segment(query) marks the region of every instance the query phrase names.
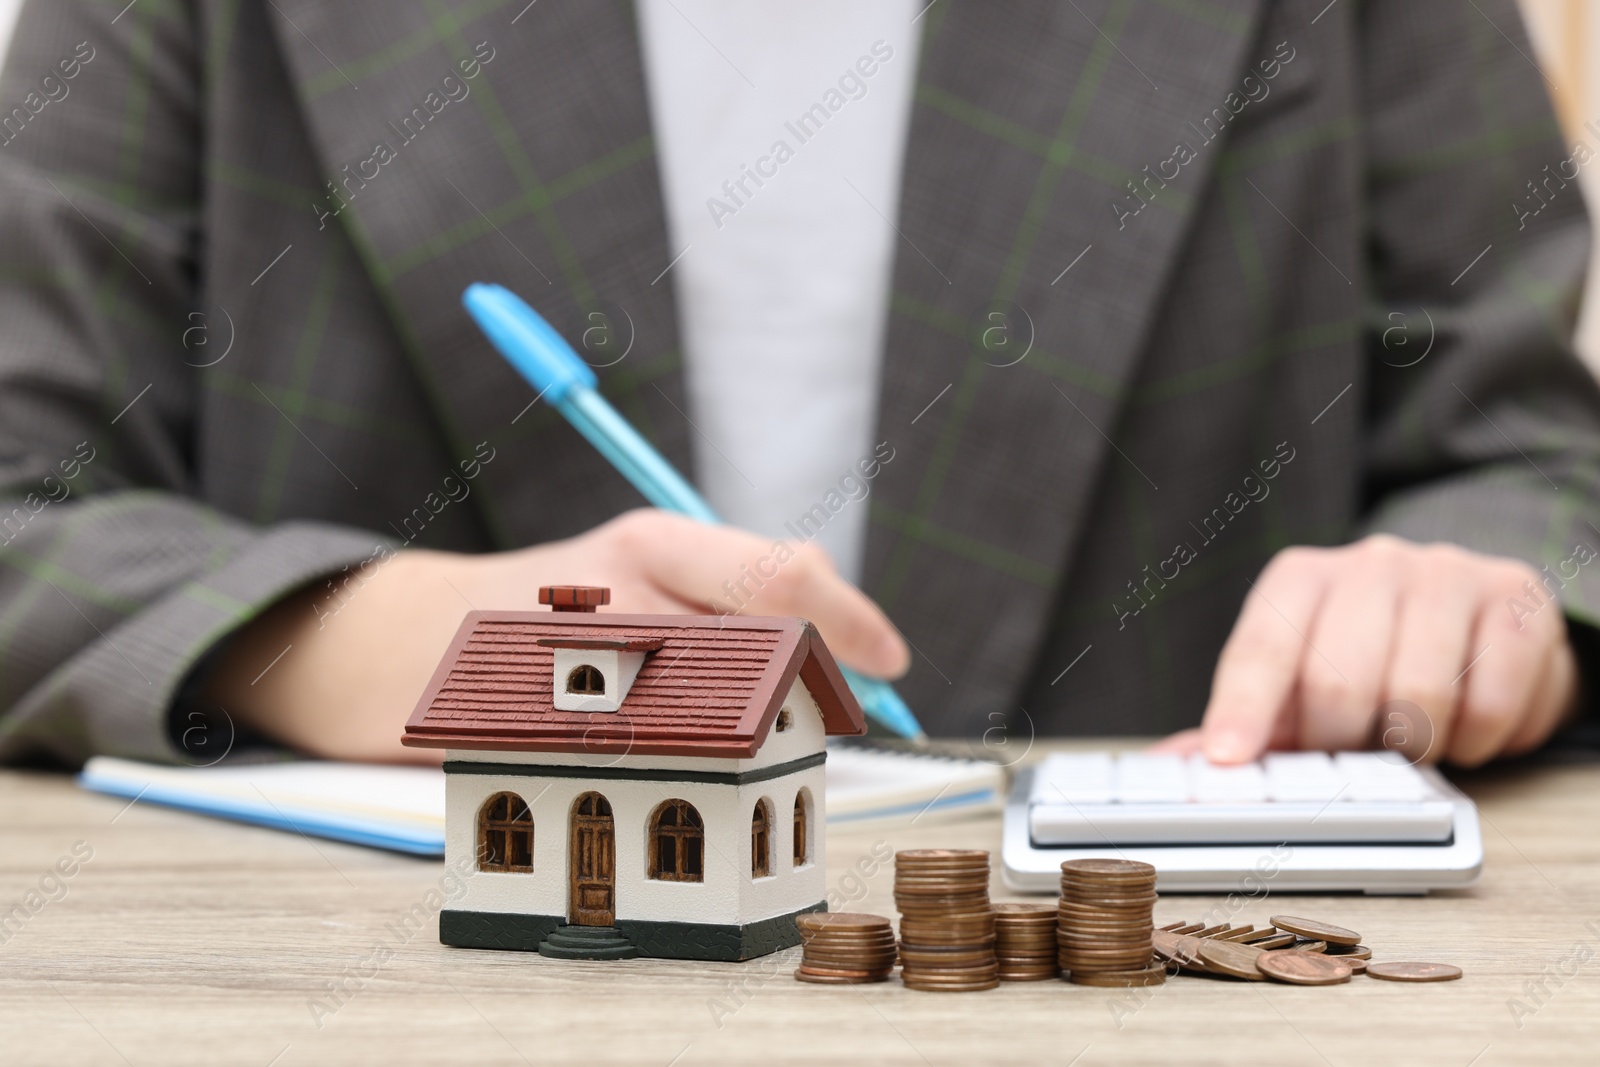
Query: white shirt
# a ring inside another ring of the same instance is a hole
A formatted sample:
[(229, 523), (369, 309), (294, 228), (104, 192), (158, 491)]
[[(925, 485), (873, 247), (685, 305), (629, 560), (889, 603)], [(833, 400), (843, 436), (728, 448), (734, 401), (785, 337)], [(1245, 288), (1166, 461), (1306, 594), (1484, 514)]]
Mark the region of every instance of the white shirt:
[(849, 498), (876, 443), (872, 438), (896, 232), (889, 220), (896, 219), (918, 44), (916, 0), (813, 0), (804, 4), (743, 0), (638, 0), (645, 66), (674, 266), (669, 271), (677, 293), (695, 452), (694, 480), (725, 522), (776, 537), (815, 536), (849, 579), (859, 578), (868, 500), (850, 500), (822, 525), (797, 521), (826, 499)]

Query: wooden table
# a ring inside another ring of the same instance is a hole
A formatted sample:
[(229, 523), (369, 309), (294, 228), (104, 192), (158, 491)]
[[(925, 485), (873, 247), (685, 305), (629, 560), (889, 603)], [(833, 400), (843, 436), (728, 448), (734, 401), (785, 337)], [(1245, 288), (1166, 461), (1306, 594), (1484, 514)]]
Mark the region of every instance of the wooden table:
[[(523, 1064), (815, 1064), (1137, 1063), (1486, 1066), (1510, 1063), (1597, 1063), (1600, 1048), (1600, 765), (1502, 768), (1461, 779), (1482, 808), (1488, 857), (1479, 887), (1422, 898), (1299, 897), (1264, 900), (1238, 911), (1240, 922), (1287, 910), (1358, 928), (1378, 958), (1446, 961), (1464, 966), (1468, 976), (1451, 984), (1405, 985), (1360, 978), (1337, 988), (1308, 988), (1178, 977), (1158, 989), (1116, 992), (1045, 981), (962, 995), (919, 993), (891, 983), (841, 988), (798, 984), (791, 976), (798, 949), (742, 965), (645, 960), (568, 963), (526, 954), (441, 947), (433, 917), (443, 865), (241, 826), (83, 793), (65, 776), (0, 772), (0, 919), (43, 883), (50, 900), (24, 920), (13, 913), (0, 948), (0, 1061), (9, 1064)], [(854, 909), (892, 914), (892, 866), (873, 859), (892, 847), (998, 847), (998, 818), (883, 834), (828, 834), (829, 887)], [(1161, 921), (1202, 914), (1220, 897), (1166, 897), (1156, 911)], [(76, 844), (93, 855), (68, 878), (46, 877)]]

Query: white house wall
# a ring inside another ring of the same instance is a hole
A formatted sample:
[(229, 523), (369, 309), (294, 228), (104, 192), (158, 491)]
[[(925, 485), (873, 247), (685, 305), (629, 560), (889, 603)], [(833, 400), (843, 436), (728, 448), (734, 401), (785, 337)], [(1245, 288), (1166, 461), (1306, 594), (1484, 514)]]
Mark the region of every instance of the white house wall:
[[(826, 896), (822, 820), (825, 771), (821, 765), (784, 777), (737, 787), (739, 801), (737, 823), (742, 832), (738, 861), (744, 882), (737, 922), (745, 924), (819, 904)], [(770, 801), (772, 820), (770, 827), (773, 877), (751, 880), (751, 819), (758, 798)], [(809, 825), (808, 863), (798, 868), (793, 866), (793, 811), (795, 799), (801, 788), (808, 789), (812, 801)]]
[[(825, 897), (823, 822), (824, 769), (819, 765), (781, 778), (744, 785), (466, 774), (447, 775), (447, 858), (465, 858), (475, 866), (478, 812), (486, 799), (502, 791), (518, 794), (528, 805), (535, 825), (532, 873), (476, 872), (466, 880), (466, 894), (454, 907), (467, 911), (563, 916), (568, 914), (568, 835), (572, 806), (584, 792), (599, 791), (611, 804), (615, 839), (615, 914), (624, 919), (730, 924), (745, 924), (814, 905)], [(647, 877), (649, 817), (667, 799), (683, 799), (698, 809), (705, 827), (704, 880), (698, 883), (651, 880)], [(751, 817), (758, 797), (771, 801), (772, 877), (751, 880)], [(792, 864), (794, 799), (803, 786), (812, 798), (810, 862), (797, 869)], [(728, 770), (732, 761), (721, 761), (714, 769)]]

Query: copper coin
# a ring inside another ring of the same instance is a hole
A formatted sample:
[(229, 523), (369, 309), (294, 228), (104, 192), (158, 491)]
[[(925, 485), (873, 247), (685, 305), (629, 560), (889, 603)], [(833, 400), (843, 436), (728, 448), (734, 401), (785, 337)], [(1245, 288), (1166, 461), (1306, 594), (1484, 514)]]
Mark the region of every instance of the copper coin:
[(1058, 943), (1108, 944), (1123, 945), (1142, 941), (1148, 943), (1153, 936), (1154, 931), (1147, 927), (1141, 928), (1135, 927), (1115, 930), (1102, 928), (1058, 927), (1056, 938)]
[(889, 928), (890, 920), (886, 917), (874, 914), (838, 912), (836, 913), (808, 913), (796, 917), (796, 925), (804, 930), (826, 930), (830, 931), (861, 930), (872, 931)]
[(838, 941), (818, 938), (802, 941), (802, 948), (805, 952), (818, 951), (841, 952), (866, 952), (893, 951), (898, 943), (892, 936), (879, 939), (865, 940)]
[(1275, 927), (1301, 936), (1310, 940), (1321, 940), (1329, 943), (1355, 945), (1361, 942), (1360, 934), (1345, 928), (1299, 917), (1278, 915), (1268, 919)]
[(835, 977), (835, 979), (852, 979), (859, 982), (885, 976), (891, 972), (882, 968), (843, 968), (843, 966), (812, 966), (808, 963), (803, 963), (794, 970), (796, 975), (804, 974), (811, 977)]
[(1369, 961), (1363, 958), (1348, 956), (1341, 956), (1339, 957), (1330, 957), (1342, 960), (1350, 967), (1354, 975), (1358, 975), (1365, 974), (1369, 965)]
[(809, 929), (802, 926), (801, 933), (803, 941), (821, 941), (845, 943), (860, 943), (893, 938), (894, 934), (892, 926), (886, 919), (882, 927), (839, 929)]
[(1166, 977), (1166, 969), (1161, 965), (1133, 970), (1085, 973), (1074, 971), (1067, 976), (1067, 980), (1074, 984), (1096, 987), (1131, 987), (1150, 986), (1164, 984)]
[(1201, 940), (1197, 954), (1209, 970), (1253, 980), (1260, 980), (1263, 976), (1257, 965), (1257, 959), (1264, 954), (1260, 950), (1230, 942)]
[(1152, 936), (1153, 930), (1148, 926), (1131, 925), (1122, 927), (1071, 925), (1063, 924), (1057, 928), (1056, 935), (1058, 940), (1106, 941), (1123, 942), (1141, 939), (1147, 939)]
[(818, 984), (864, 984), (885, 981), (889, 977), (888, 973), (858, 977), (850, 977), (835, 975), (808, 973), (803, 969), (796, 969), (794, 976), (797, 980)]
[(1272, 931), (1261, 931), (1249, 925), (1237, 927), (1221, 934), (1215, 935), (1215, 939), (1247, 943), (1257, 937), (1265, 936)]
[(991, 854), (986, 850), (928, 849), (901, 850), (895, 854), (895, 865), (897, 870), (903, 867), (919, 870), (933, 868), (965, 868), (975, 866), (989, 866)]
[(1263, 952), (1255, 962), (1262, 973), (1283, 982), (1305, 985), (1329, 985), (1347, 982), (1353, 973), (1348, 963), (1333, 957), (1290, 949)]
[(1071, 956), (1059, 956), (1055, 962), (1064, 970), (1093, 973), (1141, 969), (1153, 966), (1152, 955), (1132, 956), (1119, 959), (1100, 959), (1088, 960)]
[(902, 892), (898, 890), (893, 894), (895, 902), (904, 910), (904, 905), (909, 905), (915, 908), (948, 908), (958, 906), (964, 909), (992, 914), (990, 907), (986, 888), (980, 887), (973, 889), (965, 889), (958, 891), (920, 892)]
[(986, 968), (980, 967), (931, 969), (927, 968), (903, 968), (901, 972), (902, 978), (926, 983), (941, 982), (974, 982), (994, 980), (998, 977), (998, 967), (991, 966)]
[(1148, 905), (1125, 909), (1081, 904), (1074, 902), (1062, 901), (1057, 908), (1058, 922), (1079, 921), (1089, 923), (1114, 924), (1138, 923), (1153, 926), (1149, 913)]
[(1143, 955), (1148, 956), (1154, 952), (1152, 943), (1147, 942), (1140, 944), (1133, 944), (1118, 946), (1099, 946), (1059, 945), (1057, 952), (1058, 956), (1073, 956), (1084, 960), (1119, 959)]
[(1153, 927), (1148, 906), (1141, 906), (1130, 908), (1115, 908), (1064, 901), (1057, 905), (1057, 922), (1079, 922), (1112, 925), (1135, 923)]
[(1061, 870), (1065, 873), (1080, 874), (1085, 876), (1110, 878), (1123, 877), (1156, 877), (1156, 868), (1149, 864), (1137, 861), (1100, 858), (1084, 858), (1065, 861), (1061, 864)]
[(898, 946), (898, 942), (869, 945), (840, 945), (819, 943), (802, 945), (803, 955), (807, 958), (823, 955), (872, 957), (896, 953)]
[(991, 916), (985, 913), (957, 913), (948, 915), (933, 917), (926, 917), (919, 915), (903, 915), (899, 926), (903, 937), (907, 928), (946, 931), (969, 931), (986, 934), (992, 934), (996, 928)]
[(1035, 918), (1047, 919), (1053, 917), (1055, 909), (1052, 904), (1013, 902), (1000, 902), (992, 905), (997, 917), (1011, 917), (1020, 919)]
[(1153, 932), (1152, 941), (1153, 950), (1160, 958), (1180, 962), (1189, 962), (1195, 959), (1201, 940), (1191, 936), (1179, 935), (1169, 931), (1158, 931)]
[(1063, 938), (1058, 940), (1057, 947), (1062, 952), (1076, 952), (1089, 955), (1111, 953), (1121, 954), (1134, 950), (1153, 951), (1154, 937), (1148, 934), (1140, 938), (1095, 940)]
[(1172, 932), (1182, 935), (1193, 934), (1205, 928), (1203, 924), (1180, 923), (1170, 928)]
[(861, 954), (807, 953), (802, 956), (801, 963), (833, 966), (879, 968), (893, 965), (897, 956), (894, 950), (872, 954)]
[(1103, 969), (1125, 963), (1142, 966), (1147, 965), (1155, 953), (1149, 946), (1134, 949), (1114, 951), (1088, 951), (1066, 948), (1059, 950), (1056, 957), (1060, 960), (1071, 959), (1092, 967)]
[(1328, 955), (1346, 959), (1370, 960), (1372, 954), (1371, 949), (1363, 945), (1350, 946), (1346, 945), (1330, 944), (1326, 950)]
[(1297, 942), (1296, 934), (1283, 933), (1247, 942), (1250, 946), (1266, 950), (1272, 950), (1291, 947)]
[(1366, 972), (1370, 977), (1393, 981), (1416, 982), (1434, 982), (1458, 979), (1464, 975), (1462, 969), (1456, 966), (1447, 964), (1418, 962), (1386, 962), (1369, 964)]
[(985, 911), (961, 907), (939, 908), (928, 908), (903, 906), (899, 909), (902, 923), (908, 920), (914, 922), (941, 923), (953, 921), (972, 922), (981, 922), (992, 928), (992, 917)]
[(970, 992), (987, 990), (997, 988), (1001, 981), (996, 977), (991, 979), (979, 981), (962, 983), (931, 983), (903, 979), (903, 983), (906, 988), (920, 991), (935, 992)]
[(1289, 947), (1296, 951), (1314, 954), (1324, 954), (1329, 946), (1325, 941), (1299, 940)]
[(943, 959), (939, 954), (923, 954), (913, 950), (909, 953), (903, 953), (901, 959), (903, 968), (920, 972), (990, 970), (998, 966), (993, 951), (953, 952)]
[(1154, 900), (1158, 894), (1153, 886), (1131, 887), (1119, 887), (1097, 886), (1063, 883), (1060, 889), (1060, 896), (1064, 899), (1086, 901), (1101, 901), (1112, 904), (1123, 901), (1143, 900)]
[(994, 945), (998, 940), (995, 934), (969, 931), (943, 931), (936, 928), (925, 929), (914, 928), (909, 931), (903, 931), (900, 943), (904, 945), (935, 947), (958, 945)]
[(1228, 929), (1228, 924), (1224, 923), (1219, 925), (1204, 927), (1194, 932), (1194, 936), (1202, 938), (1209, 938), (1222, 931)]

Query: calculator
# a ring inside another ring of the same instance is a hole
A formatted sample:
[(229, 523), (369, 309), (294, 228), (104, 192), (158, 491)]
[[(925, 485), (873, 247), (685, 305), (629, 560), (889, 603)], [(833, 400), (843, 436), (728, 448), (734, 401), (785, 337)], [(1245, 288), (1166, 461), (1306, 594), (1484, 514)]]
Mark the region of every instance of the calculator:
[(1002, 854), (1004, 883), (1020, 891), (1056, 891), (1062, 861), (1090, 857), (1125, 858), (1155, 865), (1159, 890), (1205, 892), (1356, 891), (1374, 894), (1412, 894), (1471, 885), (1480, 877), (1484, 852), (1476, 807), (1434, 767), (1413, 765), (1394, 752), (1271, 752), (1257, 763), (1213, 765), (1199, 755), (1087, 752), (1054, 754), (1017, 773), (1005, 811)]

